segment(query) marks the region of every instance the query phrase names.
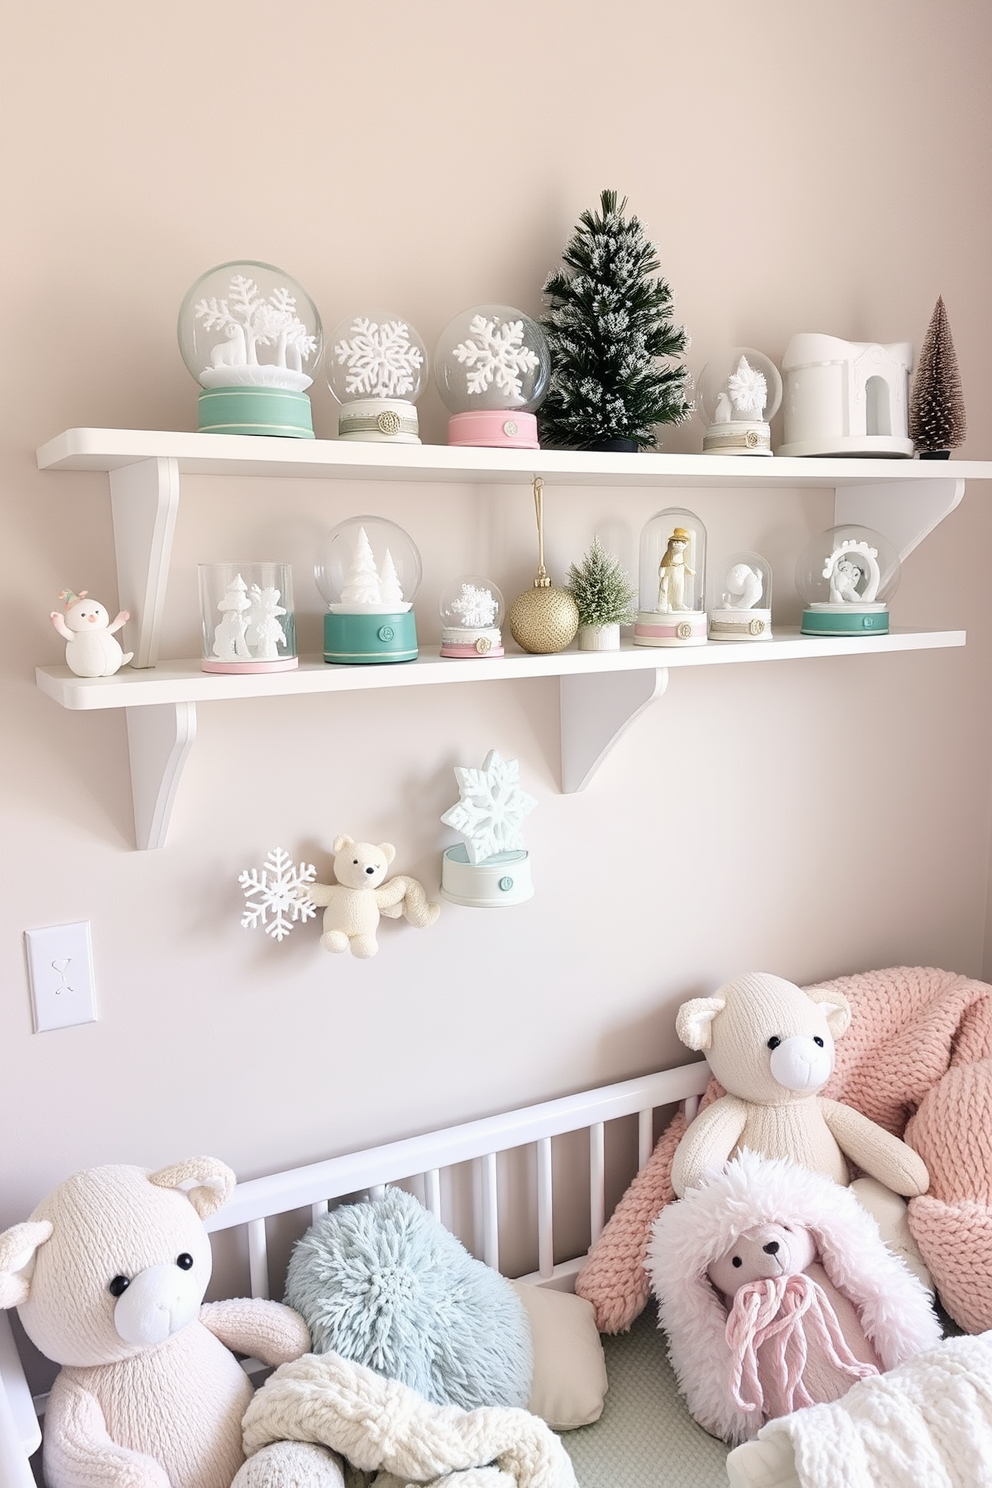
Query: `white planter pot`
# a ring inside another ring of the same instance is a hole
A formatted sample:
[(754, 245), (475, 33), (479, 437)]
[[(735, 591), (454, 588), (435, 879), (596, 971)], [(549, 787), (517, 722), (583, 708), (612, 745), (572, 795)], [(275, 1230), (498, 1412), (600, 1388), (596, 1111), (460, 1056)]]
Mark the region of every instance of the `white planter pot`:
[(578, 649), (584, 651), (611, 651), (620, 649), (620, 627), (618, 623), (606, 625), (581, 625), (578, 630)]

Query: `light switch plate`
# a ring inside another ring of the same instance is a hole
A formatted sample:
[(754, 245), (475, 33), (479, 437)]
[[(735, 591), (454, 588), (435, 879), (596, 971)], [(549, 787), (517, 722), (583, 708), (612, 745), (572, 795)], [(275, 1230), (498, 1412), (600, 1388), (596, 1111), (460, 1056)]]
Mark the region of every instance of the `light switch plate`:
[(34, 1018), (35, 1033), (96, 1021), (95, 995), (90, 928), (88, 920), (69, 924), (24, 931), (25, 935)]

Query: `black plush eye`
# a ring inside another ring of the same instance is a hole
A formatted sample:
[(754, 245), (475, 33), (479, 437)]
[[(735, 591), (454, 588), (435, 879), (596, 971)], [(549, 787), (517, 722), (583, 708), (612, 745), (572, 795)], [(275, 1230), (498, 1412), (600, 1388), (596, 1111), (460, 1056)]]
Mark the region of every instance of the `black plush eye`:
[(183, 1252), (177, 1258), (176, 1263), (179, 1268), (185, 1271), (189, 1270), (193, 1267), (194, 1263), (193, 1257), (189, 1253)]
[(824, 1040), (818, 1036), (814, 1036), (813, 1040), (816, 1045), (820, 1047), (824, 1047)]
[(774, 1036), (774, 1035), (767, 1040), (767, 1047), (771, 1050), (776, 1049), (782, 1042), (779, 1036)]
[(732, 1263), (735, 1268), (740, 1268), (743, 1264), (741, 1256), (734, 1255), (732, 1259)]
[(108, 1289), (114, 1298), (119, 1298), (130, 1285), (130, 1278), (119, 1274), (113, 1278), (109, 1284)]

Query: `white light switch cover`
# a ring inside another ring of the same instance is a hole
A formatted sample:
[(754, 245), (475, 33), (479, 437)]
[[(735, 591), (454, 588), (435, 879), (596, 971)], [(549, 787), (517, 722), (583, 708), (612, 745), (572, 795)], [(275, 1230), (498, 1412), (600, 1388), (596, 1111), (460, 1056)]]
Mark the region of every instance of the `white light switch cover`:
[(25, 931), (35, 1033), (96, 1021), (95, 993), (89, 921)]

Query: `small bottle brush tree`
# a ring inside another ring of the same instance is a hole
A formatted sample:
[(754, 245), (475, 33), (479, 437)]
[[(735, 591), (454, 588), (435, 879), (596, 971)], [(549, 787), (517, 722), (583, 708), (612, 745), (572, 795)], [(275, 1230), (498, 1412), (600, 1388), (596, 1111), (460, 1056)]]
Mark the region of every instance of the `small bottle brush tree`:
[(579, 615), (579, 623), (583, 626), (623, 625), (633, 623), (636, 611), (634, 603), (636, 591), (626, 571), (618, 559), (603, 548), (597, 535), (580, 564), (571, 564), (565, 586), (575, 599)]
[(577, 230), (562, 254), (563, 266), (550, 274), (543, 289), (550, 306), (542, 322), (550, 344), (552, 366), (549, 389), (539, 414), (540, 438), (548, 444), (578, 449), (655, 448), (655, 425), (681, 423), (692, 411), (687, 367), (672, 362), (686, 351), (688, 340), (685, 329), (672, 324), (672, 296), (668, 283), (658, 275), (658, 256), (636, 217), (625, 218), (626, 199), (619, 202), (615, 191), (602, 191), (599, 214), (590, 209), (581, 215)]
[(948, 458), (950, 450), (964, 443), (966, 431), (966, 417), (956, 355), (942, 297), (938, 297), (918, 360), (909, 407), (909, 434), (922, 458)]

